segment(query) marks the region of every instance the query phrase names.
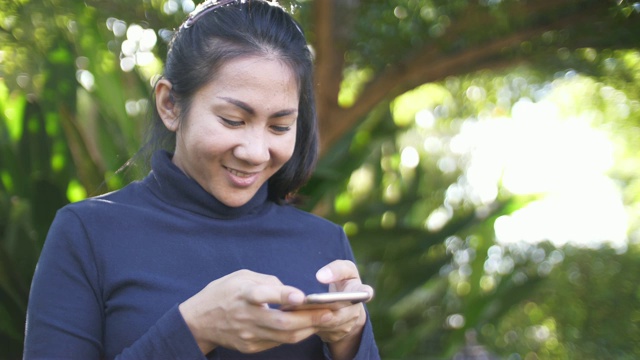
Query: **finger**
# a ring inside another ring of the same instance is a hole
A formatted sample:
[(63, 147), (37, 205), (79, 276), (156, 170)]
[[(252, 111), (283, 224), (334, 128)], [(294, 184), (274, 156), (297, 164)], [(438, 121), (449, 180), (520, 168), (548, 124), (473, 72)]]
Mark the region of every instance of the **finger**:
[(321, 268), (316, 274), (316, 278), (322, 283), (326, 284), (352, 279), (359, 279), (359, 274), (357, 268), (353, 262), (346, 260), (336, 260)]
[(276, 347), (282, 344), (281, 342), (272, 341), (268, 340), (256, 340), (258, 336), (252, 333), (246, 332), (241, 334), (238, 341), (232, 348), (243, 353), (254, 353), (263, 351), (271, 348)]
[(283, 343), (296, 343), (316, 333), (321, 325), (329, 322), (333, 320), (333, 316), (330, 310), (324, 309), (319, 309), (285, 312), (275, 309), (267, 309), (262, 312), (261, 316), (257, 317), (254, 325), (257, 325), (256, 334), (262, 339)]
[(331, 342), (336, 341), (342, 338), (352, 331), (358, 322), (361, 315), (362, 303), (342, 308), (334, 312), (332, 320), (325, 323), (318, 327), (319, 334), (324, 340), (328, 340)]
[(364, 284), (360, 283), (356, 284), (354, 282), (353, 287), (349, 286), (352, 284), (348, 284), (344, 291), (363, 291), (369, 293), (369, 298), (364, 302), (368, 302), (372, 300), (375, 295), (375, 291), (374, 290), (371, 286)]
[(372, 287), (366, 284), (362, 284), (357, 267), (353, 262), (345, 260), (337, 260), (330, 263), (319, 270), (316, 275), (317, 279), (321, 282), (330, 284), (329, 291), (333, 292), (338, 291), (364, 291), (370, 294), (368, 301), (374, 297), (374, 291)]
[(263, 274), (247, 270), (241, 270), (237, 272), (242, 279), (247, 280), (242, 288), (243, 298), (250, 303), (260, 305), (269, 303), (278, 304), (285, 304), (300, 305), (304, 300), (304, 293), (298, 289), (290, 286), (285, 286), (276, 276)]
[(368, 285), (362, 283), (360, 279), (351, 279), (329, 284), (329, 292), (367, 292), (369, 295), (365, 302), (369, 302), (374, 296), (374, 291), (372, 287)]
[(333, 319), (332, 310), (326, 309), (316, 309), (289, 311), (282, 311), (275, 309), (269, 309), (269, 313), (264, 318), (265, 321), (260, 325), (266, 328), (285, 331), (293, 331), (308, 328), (313, 328)]
[[(270, 341), (276, 342), (281, 344), (286, 343), (296, 343), (305, 339), (317, 332), (317, 326), (308, 326), (315, 320), (301, 319), (307, 316), (300, 314), (294, 314), (284, 313), (288, 319), (277, 318), (277, 320), (271, 319), (267, 321), (263, 317), (257, 325), (256, 334), (261, 338)], [(275, 312), (279, 310), (271, 310)]]
[(267, 304), (294, 305), (299, 305), (303, 303), (304, 299), (304, 293), (298, 289), (290, 286), (282, 285), (270, 285), (263, 284), (252, 286), (247, 288), (245, 292), (244, 298), (250, 303), (258, 305)]
[(329, 322), (318, 328), (318, 335), (326, 342), (333, 342), (338, 341), (348, 335), (363, 328), (366, 322), (366, 312), (363, 304), (358, 304), (343, 308), (338, 311), (334, 312), (334, 320)]

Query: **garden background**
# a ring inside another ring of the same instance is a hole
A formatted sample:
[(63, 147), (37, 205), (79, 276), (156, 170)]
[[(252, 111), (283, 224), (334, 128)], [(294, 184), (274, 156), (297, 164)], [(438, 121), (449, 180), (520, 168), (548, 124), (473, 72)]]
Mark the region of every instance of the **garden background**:
[[(322, 155), (316, 174), (302, 192), (301, 206), (344, 226), (351, 240), (364, 280), (376, 288), (376, 298), (368, 305), (383, 359), (441, 359), (481, 350), (504, 359), (631, 359), (640, 357), (640, 103), (640, 2), (620, 0), (288, 0), (280, 2), (301, 22), (314, 49)], [(58, 209), (67, 203), (117, 189), (143, 174), (134, 167), (117, 172), (140, 147), (153, 83), (160, 75), (169, 37), (196, 4), (191, 0), (1, 0), (0, 5), (0, 358), (20, 358), (30, 281), (49, 225)]]

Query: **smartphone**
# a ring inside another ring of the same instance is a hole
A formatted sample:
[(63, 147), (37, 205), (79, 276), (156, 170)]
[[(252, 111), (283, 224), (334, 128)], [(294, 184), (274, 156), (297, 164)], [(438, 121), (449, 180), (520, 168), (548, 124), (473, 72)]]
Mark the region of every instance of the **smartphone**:
[(306, 296), (303, 304), (299, 305), (283, 305), (280, 310), (287, 311), (317, 309), (321, 309), (325, 308), (332, 309), (337, 309), (364, 301), (368, 301), (371, 297), (369, 293), (364, 291), (360, 292), (331, 292), (310, 294)]

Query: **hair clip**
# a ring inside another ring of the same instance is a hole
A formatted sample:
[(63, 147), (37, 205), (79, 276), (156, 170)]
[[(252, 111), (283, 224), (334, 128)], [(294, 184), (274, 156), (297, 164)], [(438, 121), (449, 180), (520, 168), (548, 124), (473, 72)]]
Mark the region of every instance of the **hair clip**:
[[(180, 28), (188, 28), (192, 26), (198, 19), (207, 13), (221, 7), (232, 3), (238, 1), (238, 0), (207, 0), (202, 3), (196, 6), (196, 8), (190, 13), (188, 18), (183, 24)], [(245, 0), (240, 0), (243, 4), (244, 1)]]

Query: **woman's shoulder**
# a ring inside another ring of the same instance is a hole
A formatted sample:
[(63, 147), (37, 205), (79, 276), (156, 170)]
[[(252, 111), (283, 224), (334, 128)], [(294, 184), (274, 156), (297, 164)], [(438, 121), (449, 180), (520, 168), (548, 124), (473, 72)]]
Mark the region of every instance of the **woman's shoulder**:
[(58, 211), (61, 212), (71, 212), (81, 216), (82, 217), (97, 212), (101, 213), (108, 209), (113, 208), (113, 209), (124, 206), (134, 206), (144, 203), (141, 200), (143, 196), (144, 188), (141, 182), (133, 182), (120, 189), (103, 194), (94, 196), (75, 202), (68, 204)]
[(139, 184), (133, 183), (118, 190), (72, 203), (68, 204), (57, 211), (49, 229), (50, 237), (66, 238), (74, 242), (82, 242), (86, 239), (101, 238), (102, 234), (118, 232), (136, 228), (135, 224), (141, 224), (153, 211), (149, 201), (149, 195), (145, 195)]

